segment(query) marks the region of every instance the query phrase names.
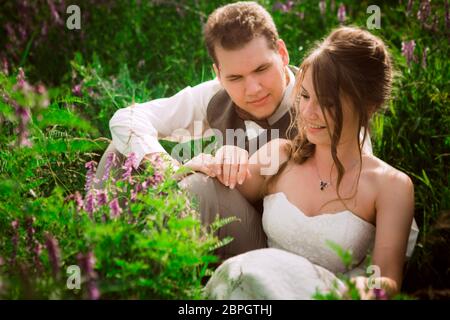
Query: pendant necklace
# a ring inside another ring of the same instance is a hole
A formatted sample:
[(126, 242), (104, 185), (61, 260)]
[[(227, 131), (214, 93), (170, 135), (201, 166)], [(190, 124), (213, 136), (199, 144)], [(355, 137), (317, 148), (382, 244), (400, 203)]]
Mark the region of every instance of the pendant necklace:
[[(319, 178), (319, 187), (321, 191), (325, 191), (324, 190), (332, 185), (331, 180), (331, 173), (334, 166), (334, 162), (333, 164), (330, 171), (330, 181), (323, 180), (320, 175), (315, 158), (314, 160), (314, 164), (318, 178)], [(348, 172), (355, 167), (355, 165), (359, 162), (358, 160), (351, 166), (345, 171)]]

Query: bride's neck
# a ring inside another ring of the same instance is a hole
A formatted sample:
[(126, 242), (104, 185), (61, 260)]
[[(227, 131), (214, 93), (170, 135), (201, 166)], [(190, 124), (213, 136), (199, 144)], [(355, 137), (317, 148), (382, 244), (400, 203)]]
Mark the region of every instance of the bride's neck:
[[(360, 159), (360, 155), (358, 145), (356, 141), (341, 143), (337, 146), (337, 156), (339, 160), (343, 166), (345, 170), (350, 170), (358, 164)], [(316, 145), (315, 152), (313, 157), (317, 167), (320, 172), (331, 172), (333, 175), (337, 174), (337, 169), (332, 157), (331, 153), (331, 149), (330, 145)]]

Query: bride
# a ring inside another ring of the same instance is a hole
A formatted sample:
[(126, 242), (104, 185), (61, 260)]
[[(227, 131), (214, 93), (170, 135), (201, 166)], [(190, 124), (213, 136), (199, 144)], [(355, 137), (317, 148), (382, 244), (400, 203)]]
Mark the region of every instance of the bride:
[[(336, 284), (342, 291), (344, 284), (335, 276), (341, 272), (348, 274), (361, 290), (362, 298), (369, 298), (366, 290), (369, 280), (361, 266), (370, 251), (373, 264), (380, 273), (375, 279), (388, 296), (398, 293), (402, 283), (402, 276), (409, 233), (414, 213), (414, 187), (409, 177), (371, 154), (366, 154), (362, 148), (370, 118), (386, 101), (390, 93), (392, 78), (391, 60), (383, 41), (368, 32), (354, 27), (342, 27), (335, 30), (309, 54), (300, 67), (296, 80), (296, 103), (298, 136), (292, 141), (276, 140), (269, 142), (249, 159), (249, 173), (244, 182), (236, 187), (251, 202), (264, 198), (263, 227), (268, 239), (268, 248), (251, 251), (228, 259), (217, 268), (205, 287), (206, 297), (213, 299), (310, 299), (317, 290), (328, 291)], [(347, 269), (340, 258), (331, 247), (330, 243), (350, 251), (354, 261), (351, 270)], [(278, 171), (268, 175), (263, 169), (276, 162)], [(360, 137), (361, 129), (365, 134)]]

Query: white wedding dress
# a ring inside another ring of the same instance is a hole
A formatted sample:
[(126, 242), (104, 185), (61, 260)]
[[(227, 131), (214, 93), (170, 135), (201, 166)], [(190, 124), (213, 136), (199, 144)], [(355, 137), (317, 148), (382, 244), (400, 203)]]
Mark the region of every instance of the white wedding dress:
[[(323, 292), (330, 289), (336, 284), (340, 288), (343, 284), (335, 275), (339, 273), (345, 273), (350, 276), (365, 275), (365, 265), (364, 261), (367, 255), (373, 248), (375, 233), (375, 226), (347, 210), (340, 212), (309, 217), (289, 201), (284, 193), (279, 192), (264, 197), (263, 227), (268, 239), (268, 248), (251, 251), (228, 259), (216, 270), (204, 288), (204, 292), (207, 298), (212, 299), (311, 299), (317, 289)], [(351, 252), (354, 260), (358, 266), (349, 271), (345, 269), (343, 262), (334, 250), (326, 242), (330, 241)]]

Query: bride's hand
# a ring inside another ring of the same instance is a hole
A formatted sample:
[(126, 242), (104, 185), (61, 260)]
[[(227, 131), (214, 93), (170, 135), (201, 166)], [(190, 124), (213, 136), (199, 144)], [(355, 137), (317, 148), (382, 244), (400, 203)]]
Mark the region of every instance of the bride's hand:
[(211, 177), (216, 177), (216, 174), (214, 168), (215, 160), (214, 156), (213, 156), (209, 154), (201, 153), (190, 160), (184, 164), (184, 167), (186, 167), (192, 170), (199, 172), (201, 172)]
[(245, 180), (251, 176), (249, 168), (249, 154), (246, 150), (236, 146), (229, 145), (225, 145), (218, 149), (215, 155), (215, 161), (214, 170), (215, 170), (217, 179), (223, 184), (233, 190), (236, 185), (241, 185)]
[[(227, 186), (229, 185), (225, 182), (225, 177), (222, 169), (220, 173), (221, 174), (217, 174), (217, 167), (223, 166), (223, 161), (215, 157), (210, 154), (201, 153), (184, 164), (184, 167), (188, 168), (194, 171), (201, 172), (211, 177), (215, 178), (224, 185)], [(246, 176), (250, 176), (250, 172), (248, 172)]]

